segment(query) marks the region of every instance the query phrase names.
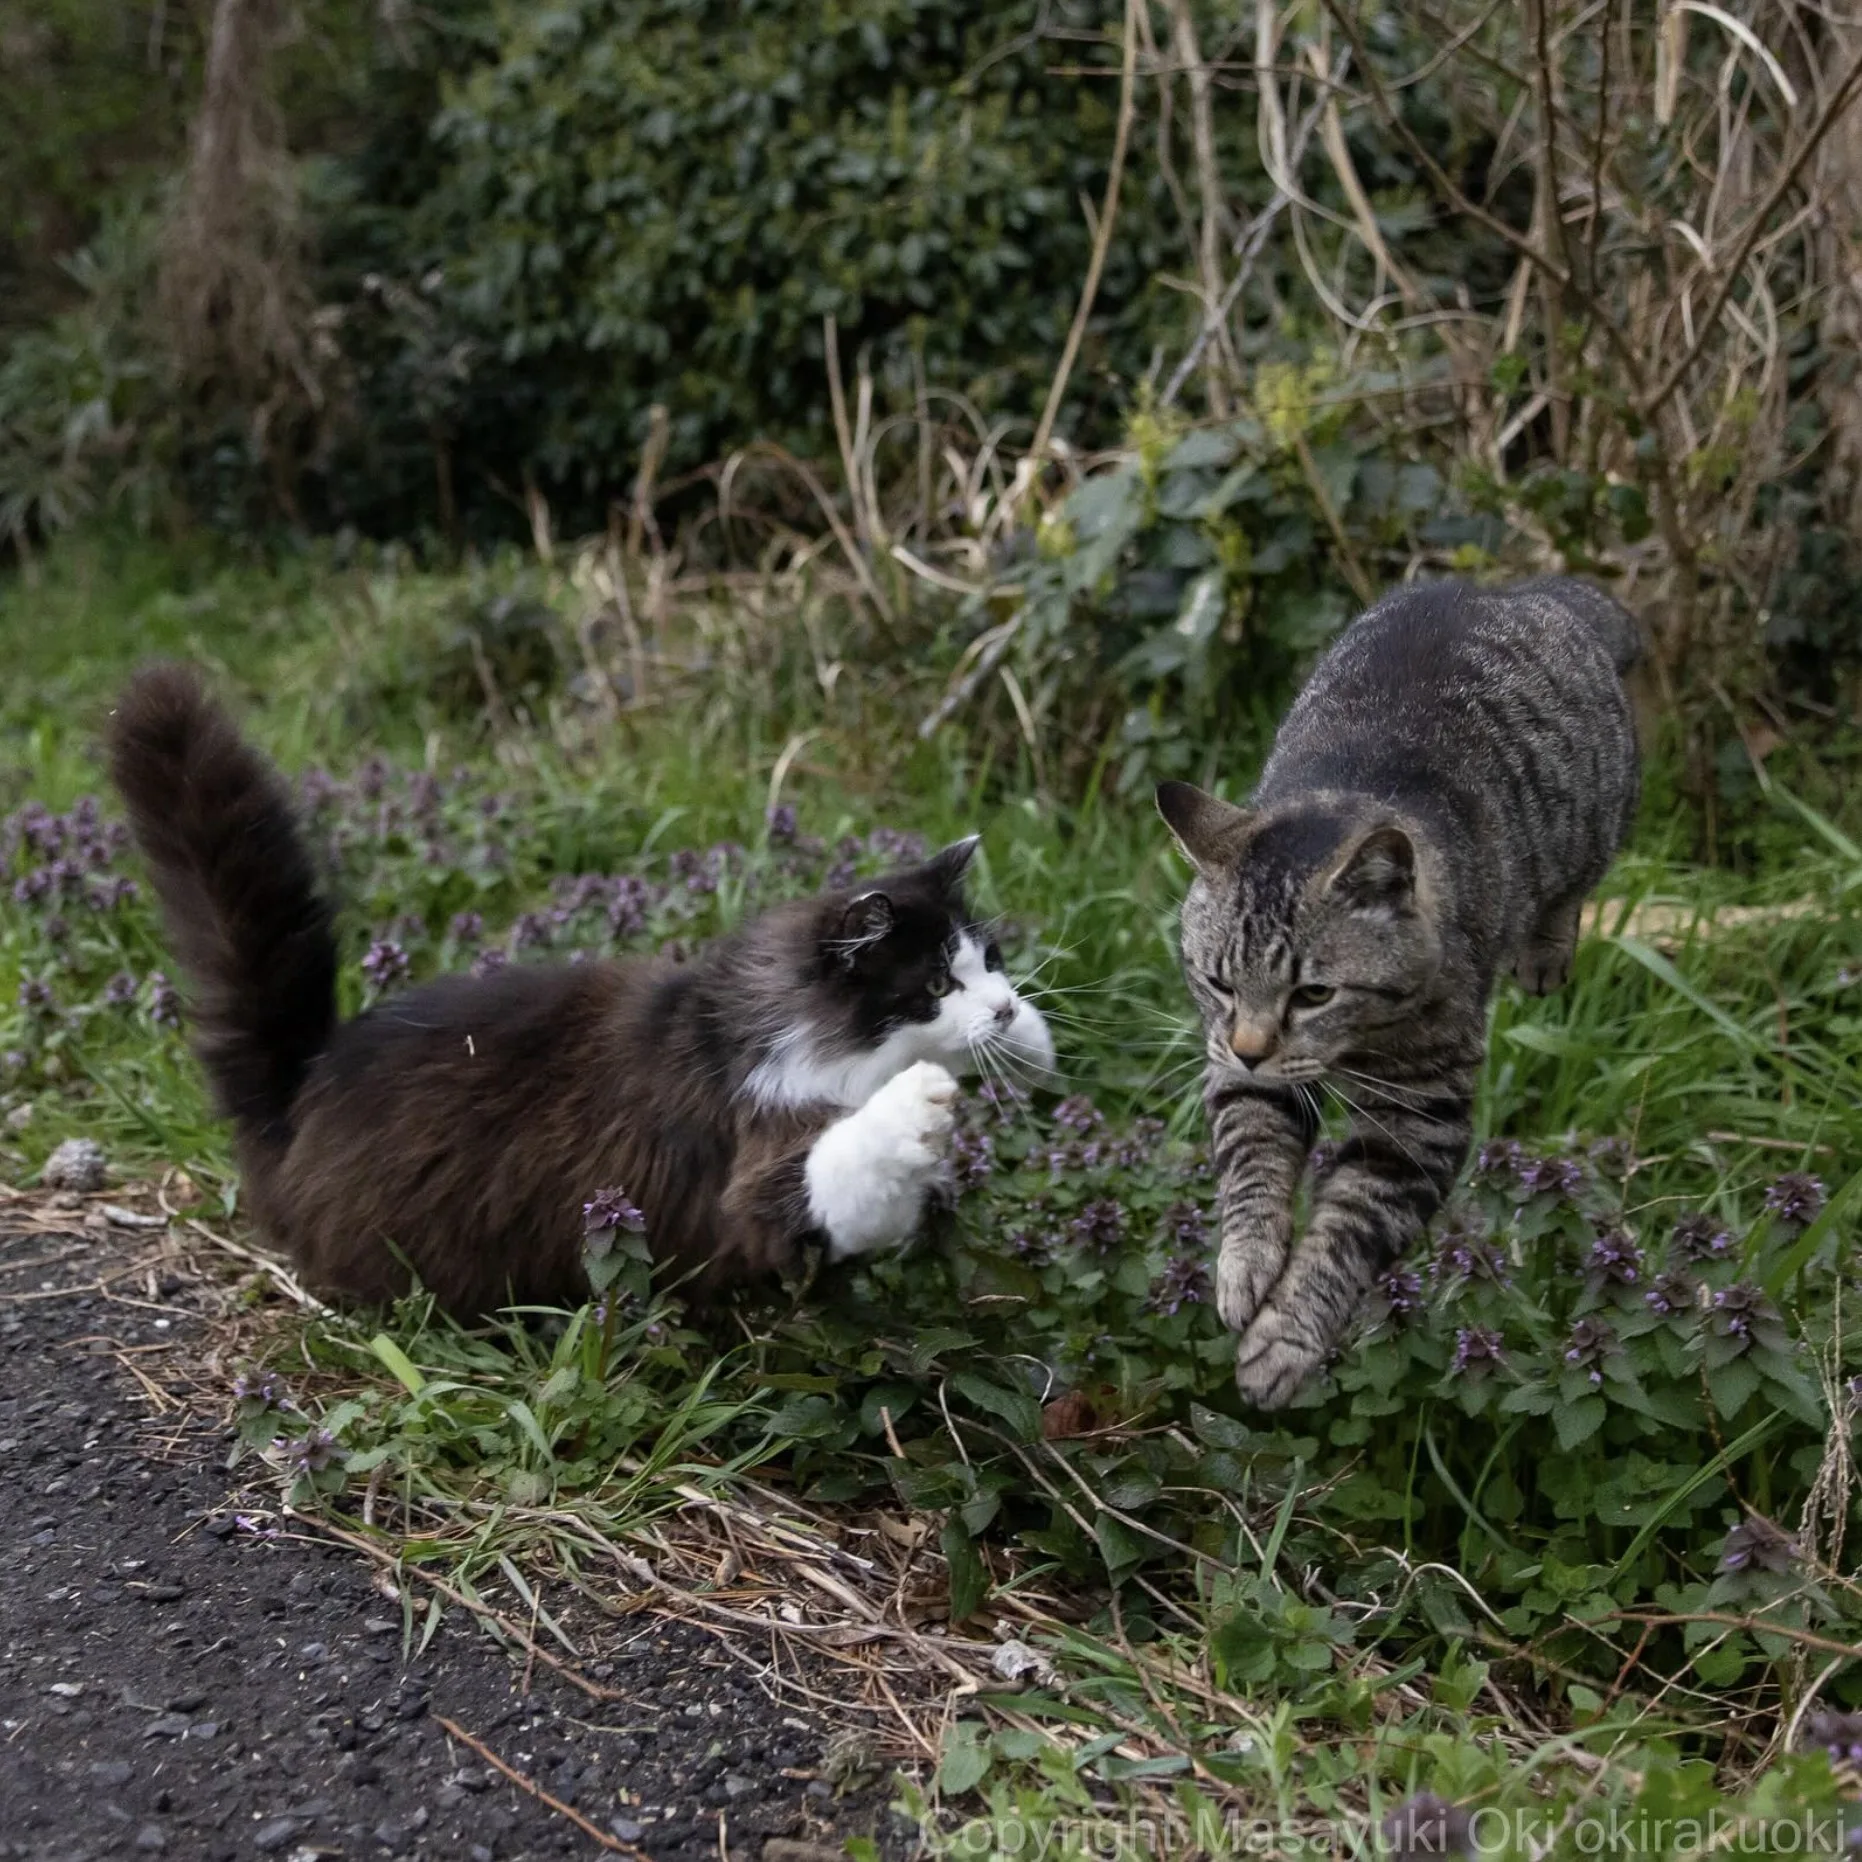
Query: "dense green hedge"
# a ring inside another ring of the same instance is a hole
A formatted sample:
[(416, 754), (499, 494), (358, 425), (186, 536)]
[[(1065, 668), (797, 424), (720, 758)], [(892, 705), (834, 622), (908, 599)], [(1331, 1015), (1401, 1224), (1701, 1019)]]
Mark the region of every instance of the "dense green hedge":
[[(893, 403), (910, 404), (916, 355), (930, 384), (972, 392), (992, 411), (1038, 410), (1086, 270), (1091, 235), (1079, 201), (1103, 191), (1118, 99), (1112, 50), (1031, 36), (1038, 12), (1090, 30), (1115, 22), (1116, 9), (962, 0), (567, 0), (542, 12), (507, 12), (465, 52), (452, 25), (453, 75), (424, 152), (407, 147), (407, 116), (385, 115), (374, 145), (349, 161), (351, 197), (329, 220), (328, 250), (359, 287), (358, 261), (417, 294), (349, 319), (373, 419), (375, 485), (401, 461), (411, 504), (430, 499), (432, 445), (448, 446), (462, 491), (488, 470), (516, 480), (527, 466), (554, 493), (593, 507), (628, 485), (653, 401), (672, 412), (671, 465), (696, 464), (757, 436), (831, 449), (822, 319), (837, 319), (846, 369), (863, 346)], [(1083, 406), (1111, 402), (1185, 312), (1152, 276), (1180, 256), (1175, 212), (1140, 168), (1133, 173), (1077, 384)], [(409, 161), (424, 170), (426, 189), (382, 218), (383, 193), (405, 189)], [(1105, 65), (1103, 78), (1054, 72), (1061, 58)]]

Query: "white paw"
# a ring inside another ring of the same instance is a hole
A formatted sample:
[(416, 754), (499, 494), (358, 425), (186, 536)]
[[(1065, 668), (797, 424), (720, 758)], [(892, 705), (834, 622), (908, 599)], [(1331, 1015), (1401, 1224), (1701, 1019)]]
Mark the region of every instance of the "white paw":
[(957, 1082), (942, 1065), (919, 1061), (893, 1078), (862, 1106), (830, 1126), (815, 1143), (804, 1172), (812, 1220), (827, 1233), (830, 1258), (844, 1258), (904, 1242), (917, 1226), (926, 1194), (942, 1170), (954, 1118)]
[(1262, 1410), (1275, 1410), (1287, 1404), (1324, 1361), (1328, 1349), (1305, 1335), (1271, 1304), (1260, 1309), (1237, 1345), (1236, 1377), (1240, 1393)]

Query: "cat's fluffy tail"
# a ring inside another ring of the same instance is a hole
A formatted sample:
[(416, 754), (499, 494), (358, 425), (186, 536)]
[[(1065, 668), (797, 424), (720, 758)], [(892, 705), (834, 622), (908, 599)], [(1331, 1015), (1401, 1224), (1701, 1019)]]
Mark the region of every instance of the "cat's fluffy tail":
[(1547, 575), (1515, 584), (1517, 592), (1552, 598), (1585, 621), (1603, 641), (1620, 676), (1627, 674), (1642, 659), (1643, 645), (1637, 619), (1612, 596), (1594, 583), (1577, 577)]
[(195, 1044), (222, 1111), (249, 1138), (280, 1145), (290, 1139), (292, 1106), (312, 1064), (334, 1033), (336, 953), (330, 906), (322, 894), (286, 788), (278, 773), (247, 743), (189, 669), (158, 664), (136, 675), (112, 714), (108, 733), (111, 770), (160, 898), (171, 948), (189, 983)]

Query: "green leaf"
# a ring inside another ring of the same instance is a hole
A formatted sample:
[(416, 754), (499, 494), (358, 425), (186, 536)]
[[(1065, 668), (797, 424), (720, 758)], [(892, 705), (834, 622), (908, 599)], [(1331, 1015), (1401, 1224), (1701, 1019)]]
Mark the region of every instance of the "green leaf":
[(426, 1379), (401, 1348), (384, 1334), (378, 1333), (371, 1338), (369, 1348), (410, 1395), (419, 1396), (426, 1386)]
[(954, 1516), (944, 1525), (939, 1541), (949, 1569), (949, 1620), (953, 1625), (963, 1622), (975, 1614), (987, 1595), (989, 1586), (987, 1570), (970, 1536), (959, 1519)]
[(960, 1724), (952, 1727), (946, 1738), (937, 1773), (937, 1784), (941, 1793), (952, 1797), (961, 1796), (975, 1789), (989, 1772), (992, 1755), (970, 1726)]
[(1040, 1406), (1030, 1394), (1005, 1388), (967, 1369), (952, 1373), (950, 1386), (977, 1407), (1002, 1420), (1020, 1441), (1033, 1442), (1041, 1439), (1042, 1418)]
[(1562, 1406), (1553, 1413), (1554, 1427), (1561, 1448), (1568, 1451), (1591, 1437), (1601, 1426), (1607, 1414), (1607, 1406), (1601, 1397), (1591, 1395)]
[(1759, 1374), (1746, 1358), (1739, 1356), (1709, 1372), (1707, 1380), (1709, 1393), (1715, 1408), (1723, 1418), (1730, 1420), (1736, 1417), (1760, 1386)]

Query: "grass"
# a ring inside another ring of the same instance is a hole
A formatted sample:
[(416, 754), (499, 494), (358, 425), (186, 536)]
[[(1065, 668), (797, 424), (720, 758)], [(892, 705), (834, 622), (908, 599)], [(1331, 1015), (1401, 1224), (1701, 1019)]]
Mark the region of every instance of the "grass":
[[(1591, 1818), (1730, 1815), (1743, 1852), (1787, 1853), (1785, 1812), (1834, 1816), (1856, 1786), (1810, 1736), (1862, 1702), (1850, 1649), (1862, 1612), (1841, 1548), (1851, 1509), (1853, 1231), (1862, 1191), (1862, 857), (1846, 826), (1775, 791), (1743, 819), (1739, 873), (1687, 866), (1658, 765), (1641, 838), (1614, 875), (1570, 988), (1545, 1002), (1501, 992), (1480, 1109), (1490, 1148), (1413, 1282), (1393, 1282), (1330, 1383), (1281, 1419), (1243, 1413), (1201, 1279), (1210, 1189), (1198, 1146), (1195, 1057), (1169, 931), (1182, 873), (1145, 808), (1110, 800), (1068, 809), (910, 728), (936, 667), (819, 677), (825, 612), (738, 639), (715, 611), (689, 629), (707, 648), (616, 720), (564, 682), (499, 689), (508, 725), (493, 731), (458, 630), (513, 600), (573, 602), (564, 580), (510, 559), (465, 575), (295, 560), (267, 572), (82, 540), (0, 595), (9, 805), (66, 810), (97, 782), (88, 743), (116, 680), (150, 646), (215, 666), (286, 766), (337, 772), (312, 816), (344, 898), (347, 1003), (366, 1000), (363, 951), (392, 938), (419, 975), (511, 938), (603, 950), (698, 938), (840, 863), (883, 864), (890, 829), (936, 841), (981, 829), (980, 899), (1046, 992), (1070, 1077), (1068, 1099), (969, 1108), (966, 1191), (949, 1226), (918, 1252), (701, 1322), (636, 1276), (605, 1327), (587, 1313), (468, 1335), (412, 1301), (386, 1317), (276, 1315), (276, 1392), (229, 1398), (273, 1496), (321, 1513), (428, 1599), (561, 1656), (549, 1599), (649, 1589), (665, 1608), (764, 1616), (805, 1638), (857, 1617), (872, 1633), (859, 1685), (881, 1674), (903, 1705), (901, 1795), (950, 1854), (1260, 1852), (1261, 1831), (1356, 1840), (1416, 1791), (1461, 1805), (1497, 1853), (1589, 1853)], [(151, 976), (165, 961), (144, 902), (88, 903), (0, 898), (0, 1101), (12, 1174), (27, 1179), (61, 1136), (101, 1136), (125, 1171), (181, 1164), (236, 1219), (227, 1150)], [(991, 1662), (1005, 1635), (1039, 1656), (1016, 1687)], [(51, 857), (8, 842), (9, 884)], [(749, 1571), (716, 1581), (726, 1541)]]

